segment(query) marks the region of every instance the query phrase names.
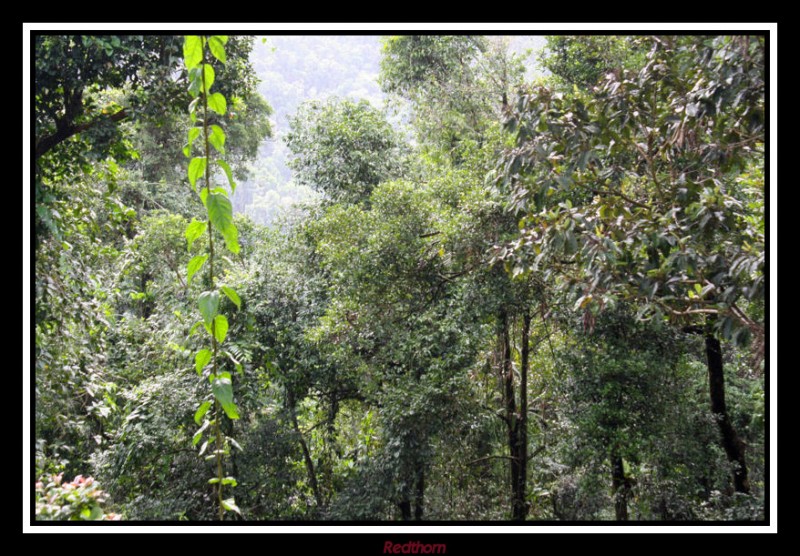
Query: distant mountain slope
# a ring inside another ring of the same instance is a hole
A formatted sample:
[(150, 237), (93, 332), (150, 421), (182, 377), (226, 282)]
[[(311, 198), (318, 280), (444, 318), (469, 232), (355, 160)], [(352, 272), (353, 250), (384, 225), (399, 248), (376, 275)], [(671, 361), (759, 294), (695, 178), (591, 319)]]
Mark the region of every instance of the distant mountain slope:
[[(276, 36), (265, 37), (266, 41), (257, 40), (252, 56), (253, 63), (261, 82), (258, 88), (274, 110), (273, 116), (275, 136), (262, 145), (258, 159), (252, 166), (252, 177), (240, 184), (232, 198), (235, 211), (248, 213), (256, 222), (264, 224), (271, 222), (279, 212), (297, 202), (312, 198), (316, 193), (307, 187), (295, 185), (291, 180), (291, 171), (286, 165), (288, 151), (281, 139), (288, 129), (288, 119), (302, 102), (312, 99), (322, 99), (332, 96), (366, 99), (375, 106), (382, 106), (385, 98), (377, 82), (381, 55), (380, 36), (342, 36), (328, 35), (306, 36)], [(527, 49), (539, 50), (545, 44), (542, 36), (514, 36), (509, 43), (512, 50), (520, 54)], [(536, 71), (534, 59), (530, 58), (529, 78)]]

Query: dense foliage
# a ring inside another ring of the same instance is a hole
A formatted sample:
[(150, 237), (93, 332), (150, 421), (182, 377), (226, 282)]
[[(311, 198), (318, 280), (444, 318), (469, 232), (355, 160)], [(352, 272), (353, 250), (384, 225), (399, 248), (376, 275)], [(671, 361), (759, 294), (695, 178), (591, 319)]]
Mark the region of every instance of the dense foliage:
[[(274, 50), (247, 37), (205, 36), (40, 36), (35, 40), (36, 201), (35, 278), (35, 514), (37, 520), (646, 520), (650, 521), (763, 520), (765, 488), (765, 36), (549, 36), (538, 61), (548, 74), (526, 80), (530, 65), (502, 37), (454, 36), (351, 37), (350, 50), (371, 57), (380, 75), (324, 62), (339, 43), (329, 36), (310, 39), (272, 38)], [(305, 202), (278, 214), (283, 197), (267, 208), (258, 191), (278, 185)], [(259, 205), (274, 221), (266, 227), (235, 211)], [(271, 107), (256, 91), (271, 90), (287, 124), (270, 122)], [(279, 148), (289, 156), (288, 168), (278, 167), (268, 152)], [(335, 83), (337, 71), (354, 71), (351, 88)], [(282, 143), (264, 143), (277, 124)]]

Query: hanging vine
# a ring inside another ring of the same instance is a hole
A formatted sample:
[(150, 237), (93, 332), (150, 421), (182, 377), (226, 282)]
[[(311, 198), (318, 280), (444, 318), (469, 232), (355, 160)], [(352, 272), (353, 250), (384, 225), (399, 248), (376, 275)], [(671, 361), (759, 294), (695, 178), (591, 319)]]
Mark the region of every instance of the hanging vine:
[[(184, 43), (184, 60), (189, 79), (189, 91), (193, 98), (188, 108), (192, 124), (183, 152), (190, 159), (187, 177), (207, 210), (207, 218), (204, 222), (193, 219), (185, 231), (189, 250), (195, 241), (207, 233), (208, 248), (206, 253), (198, 254), (189, 261), (187, 271), (187, 283), (205, 267), (207, 271), (206, 290), (198, 295), (198, 307), (202, 320), (194, 326), (192, 333), (202, 324), (209, 335), (210, 348), (202, 348), (194, 355), (197, 374), (208, 378), (210, 390), (197, 409), (194, 418), (199, 427), (192, 440), (195, 446), (206, 437), (199, 449), (199, 455), (215, 462), (215, 476), (208, 481), (214, 488), (218, 504), (219, 520), (224, 519), (225, 511), (240, 512), (233, 497), (224, 498), (224, 487), (236, 487), (236, 478), (224, 474), (224, 459), (230, 452), (231, 444), (238, 446), (235, 441), (222, 432), (221, 421), (224, 413), (230, 419), (239, 419), (238, 409), (233, 400), (232, 377), (220, 361), (226, 353), (221, 347), (225, 341), (229, 326), (226, 316), (220, 313), (220, 297), (224, 294), (240, 309), (241, 301), (237, 293), (228, 286), (218, 282), (215, 273), (215, 233), (220, 233), (228, 250), (235, 254), (239, 252), (238, 232), (233, 222), (232, 205), (228, 197), (228, 190), (223, 187), (212, 187), (212, 154), (216, 151), (214, 162), (226, 175), (232, 193), (236, 187), (230, 167), (223, 158), (226, 135), (220, 126), (212, 122), (227, 112), (227, 100), (221, 92), (210, 92), (215, 81), (215, 72), (207, 53), (222, 64), (226, 63), (225, 46), (228, 36), (186, 36)], [(192, 156), (194, 150), (199, 151), (201, 156)]]

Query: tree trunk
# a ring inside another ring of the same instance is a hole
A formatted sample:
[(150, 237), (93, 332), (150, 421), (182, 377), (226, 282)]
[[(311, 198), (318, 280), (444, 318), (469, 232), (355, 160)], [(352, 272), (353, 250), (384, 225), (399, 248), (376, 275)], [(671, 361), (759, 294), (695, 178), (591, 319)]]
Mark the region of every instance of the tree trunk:
[(725, 399), (724, 372), (720, 341), (711, 332), (712, 317), (707, 322), (708, 328), (705, 340), (711, 405), (711, 409), (716, 419), (722, 436), (722, 443), (728, 459), (735, 467), (733, 474), (735, 492), (749, 493), (750, 489), (745, 454), (745, 444), (739, 437), (731, 422), (727, 411)]
[(628, 521), (627, 497), (628, 498), (629, 485), (624, 473), (624, 466), (622, 458), (615, 453), (611, 456), (612, 464), (612, 491), (614, 498), (616, 519), (619, 521)]
[(302, 450), (310, 485), (319, 509), (324, 507), (324, 502), (318, 485), (315, 468), (307, 444), (301, 431), (297, 420), (294, 399), (292, 395), (288, 398), (291, 419)]
[(404, 521), (411, 521), (411, 505), (410, 500), (406, 499), (401, 501), (398, 505), (401, 511), (401, 519)]
[(504, 390), (505, 418), (507, 429), (510, 460), (512, 515), (515, 520), (524, 519), (524, 493), (520, 491), (520, 486), (525, 483), (521, 479), (521, 466), (519, 430), (520, 420), (516, 404), (510, 335), (510, 328), (507, 315), (504, 311), (501, 316), (502, 332), (502, 377)]
[(517, 440), (518, 475), (514, 503), (514, 520), (525, 520), (529, 509), (525, 499), (527, 487), (527, 469), (528, 451), (527, 418), (528, 409), (527, 392), (527, 387), (529, 367), (529, 354), (530, 346), (529, 341), (531, 318), (527, 312), (523, 317), (522, 343), (521, 350), (520, 391), (520, 400), (517, 424), (518, 429)]
[(417, 472), (415, 504), (415, 520), (420, 521), (422, 520), (424, 508), (425, 474), (421, 464), (417, 464), (419, 465)]

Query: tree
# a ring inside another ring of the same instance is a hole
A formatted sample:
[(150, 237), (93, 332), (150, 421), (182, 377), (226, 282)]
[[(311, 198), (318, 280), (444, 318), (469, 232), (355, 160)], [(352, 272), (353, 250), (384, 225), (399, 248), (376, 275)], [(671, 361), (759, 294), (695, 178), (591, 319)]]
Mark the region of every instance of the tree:
[(639, 37), (604, 35), (600, 36), (588, 35), (578, 36), (559, 35), (546, 37), (546, 48), (539, 57), (544, 68), (554, 75), (558, 84), (564, 84), (569, 91), (574, 86), (589, 90), (600, 83), (608, 72), (617, 73), (624, 69), (637, 71), (644, 63), (645, 46), (648, 40)]
[[(158, 179), (174, 177), (178, 160), (163, 153), (173, 150), (175, 131), (186, 132), (178, 123), (177, 116), (189, 102), (187, 74), (181, 65), (182, 36), (119, 35), (107, 36), (85, 35), (36, 35), (35, 40), (35, 79), (34, 83), (37, 237), (58, 229), (57, 218), (49, 208), (55, 200), (69, 197), (69, 184), (84, 172), (91, 172), (93, 163), (110, 157), (113, 164), (139, 159), (146, 179), (153, 179), (152, 167), (162, 172)], [(238, 156), (252, 157), (259, 141), (271, 131), (265, 119), (270, 110), (260, 99), (256, 90), (257, 80), (248, 59), (252, 47), (253, 37), (233, 37), (228, 49), (229, 62), (220, 72), (221, 92), (231, 100), (233, 118), (246, 116), (252, 120), (247, 128), (231, 127), (243, 138), (234, 149)], [(162, 163), (156, 162), (151, 155), (143, 162), (136, 149), (141, 146), (146, 154), (154, 154), (146, 145), (154, 143)], [(139, 137), (135, 138), (121, 127), (128, 120), (139, 123)]]
[(542, 88), (522, 96), (508, 123), (517, 136), (516, 147), (505, 156), (503, 173), (511, 188), (509, 207), (521, 215), (519, 239), (497, 253), (519, 273), (540, 268), (546, 276), (558, 276), (563, 286), (576, 295), (576, 308), (583, 309), (590, 324), (596, 311), (620, 298), (640, 303), (640, 316), (667, 316), (692, 331), (698, 318), (707, 320), (700, 332), (706, 335), (712, 411), (718, 416), (723, 443), (733, 466), (736, 490), (749, 491), (743, 446), (727, 416), (718, 336), (742, 344), (753, 335), (756, 354), (762, 351), (763, 325), (758, 320), (763, 302), (763, 236), (759, 236), (763, 190), (762, 172), (764, 131), (764, 37), (652, 37), (646, 65), (635, 75), (629, 72), (608, 75), (597, 90), (564, 95)]
[(616, 520), (629, 520), (629, 501), (632, 497), (635, 465), (646, 460), (647, 441), (664, 433), (664, 423), (668, 405), (675, 402), (671, 390), (672, 379), (680, 351), (673, 332), (659, 323), (642, 323), (635, 320), (630, 308), (620, 307), (616, 310), (603, 313), (591, 332), (582, 330), (578, 334), (576, 345), (561, 355), (572, 373), (568, 384), (570, 403), (569, 414), (577, 429), (573, 442), (579, 459), (588, 459), (590, 467), (608, 466)]
[(505, 109), (510, 92), (521, 80), (524, 69), (518, 58), (509, 54), (506, 43), (501, 39), (490, 39), (480, 36), (391, 36), (383, 39), (380, 81), (383, 90), (410, 102), (418, 144), (445, 152), (457, 163), (460, 159), (460, 142), (470, 140), (483, 141), (492, 122), (498, 121), (501, 110)]
[(302, 105), (290, 120), (291, 131), (286, 137), (286, 143), (294, 157), (290, 162), (290, 167), (296, 172), (295, 178), (298, 183), (309, 186), (325, 194), (335, 202), (356, 203), (365, 201), (376, 185), (399, 175), (402, 165), (402, 154), (400, 138), (381, 113), (363, 100), (358, 103), (347, 100), (332, 99), (325, 102), (311, 101)]

